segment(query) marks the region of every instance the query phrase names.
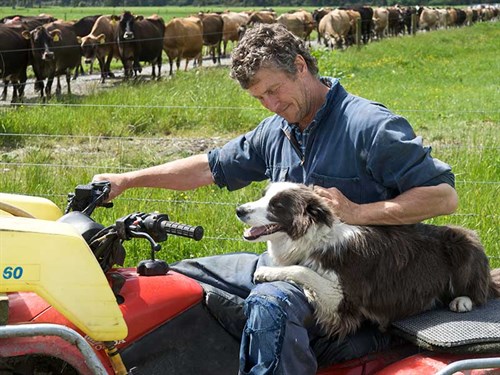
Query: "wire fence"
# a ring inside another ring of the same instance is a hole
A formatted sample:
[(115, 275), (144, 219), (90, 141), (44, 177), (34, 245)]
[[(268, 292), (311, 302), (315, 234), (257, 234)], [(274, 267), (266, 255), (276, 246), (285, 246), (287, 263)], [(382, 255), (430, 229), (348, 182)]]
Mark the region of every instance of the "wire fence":
[[(56, 103), (31, 102), (17, 103), (0, 103), (0, 113), (15, 110), (18, 106), (29, 107), (60, 108), (101, 108), (124, 109), (155, 109), (197, 111), (263, 111), (263, 107), (217, 106), (179, 105), (145, 105), (123, 104)], [(136, 138), (128, 136), (124, 137), (109, 136), (104, 137), (94, 136), (55, 134), (4, 133), (0, 133), (0, 137), (10, 138), (17, 137), (21, 139), (35, 138), (42, 139), (60, 139), (65, 142), (105, 138), (121, 142), (138, 140), (142, 142), (165, 141), (173, 142), (185, 140), (181, 138), (141, 137)], [(98, 171), (107, 171), (109, 167), (82, 162), (77, 164), (73, 163), (37, 162), (32, 162), (13, 160), (1, 160), (0, 165), (0, 171), (15, 168), (65, 169), (65, 170), (90, 169)], [(234, 207), (242, 202), (228, 201), (223, 202), (215, 201), (204, 201), (184, 199), (180, 200), (172, 199), (151, 199), (121, 198), (125, 201), (145, 201), (162, 204), (177, 204), (199, 206), (225, 206)], [(500, 150), (500, 146), (491, 146), (473, 145), (465, 143), (453, 144), (439, 143), (438, 147), (443, 148), (463, 150), (474, 150), (480, 152), (484, 150)], [(483, 109), (467, 110), (456, 108), (446, 113), (456, 115), (479, 114), (496, 115), (500, 113), (500, 109)], [(474, 180), (457, 178), (456, 185), (478, 185), (500, 187), (500, 181), (484, 179)], [(498, 221), (500, 215), (495, 213), (466, 212), (452, 214), (457, 217), (469, 217), (480, 216)], [(414, 113), (439, 113), (440, 109), (419, 109), (395, 108), (394, 112), (403, 114)], [(240, 238), (236, 238), (216, 236), (205, 236), (206, 239), (245, 242)], [(119, 165), (113, 168), (121, 172), (129, 171), (137, 168), (124, 165)], [(48, 198), (66, 199), (66, 195), (58, 194), (48, 194), (44, 196)], [(102, 80), (99, 76), (85, 78), (89, 82)], [(19, 52), (19, 50), (10, 50), (6, 51), (0, 51), (0, 55), (4, 53)], [(82, 152), (78, 153), (82, 156), (86, 154)], [(95, 153), (87, 152), (89, 156)], [(500, 257), (491, 257), (499, 260)], [(75, 46), (68, 46), (69, 49)], [(200, 137), (200, 141), (205, 140)]]

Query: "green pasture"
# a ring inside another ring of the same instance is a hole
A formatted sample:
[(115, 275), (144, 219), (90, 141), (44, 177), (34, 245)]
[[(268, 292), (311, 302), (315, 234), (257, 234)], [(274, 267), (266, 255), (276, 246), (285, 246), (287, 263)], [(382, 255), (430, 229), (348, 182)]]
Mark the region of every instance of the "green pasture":
[[(66, 194), (78, 184), (87, 183), (95, 173), (122, 171), (148, 166), (206, 150), (252, 128), (269, 113), (229, 79), (227, 66), (179, 72), (172, 78), (165, 77), (160, 81), (116, 82), (115, 87), (83, 97), (77, 96), (55, 98), (45, 105), (32, 102), (18, 108), (0, 107), (0, 191), (44, 196), (64, 207)], [(460, 206), (455, 214), (431, 220), (432, 223), (463, 225), (479, 232), (494, 267), (500, 267), (499, 195), (500, 191), (500, 78), (499, 41), (500, 23), (482, 23), (466, 28), (438, 31), (374, 42), (359, 49), (353, 48), (343, 51), (314, 50), (322, 74), (338, 76), (346, 88), (353, 93), (383, 103), (393, 111), (409, 119), (416, 131), (432, 149), (435, 156), (451, 164), (456, 175), (456, 185), (460, 198)], [(241, 240), (242, 226), (235, 217), (234, 209), (238, 204), (259, 196), (264, 183), (257, 183), (233, 193), (213, 186), (186, 192), (146, 189), (130, 190), (116, 200), (114, 209), (98, 211), (95, 218), (108, 224), (119, 217), (134, 211), (159, 211), (168, 213), (173, 220), (204, 226), (206, 237), (200, 242), (170, 237), (159, 257), (171, 261), (183, 258), (235, 251), (262, 251), (264, 244), (249, 244)], [(150, 251), (144, 241), (134, 240), (128, 248), (127, 265), (134, 265)]]

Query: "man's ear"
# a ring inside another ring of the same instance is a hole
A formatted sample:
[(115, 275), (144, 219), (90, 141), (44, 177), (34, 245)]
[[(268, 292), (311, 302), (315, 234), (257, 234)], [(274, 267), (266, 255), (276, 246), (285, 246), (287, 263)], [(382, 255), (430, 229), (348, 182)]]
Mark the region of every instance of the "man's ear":
[(297, 55), (295, 59), (295, 64), (297, 68), (297, 73), (302, 73), (302, 74), (308, 71), (307, 64), (305, 60), (302, 55)]

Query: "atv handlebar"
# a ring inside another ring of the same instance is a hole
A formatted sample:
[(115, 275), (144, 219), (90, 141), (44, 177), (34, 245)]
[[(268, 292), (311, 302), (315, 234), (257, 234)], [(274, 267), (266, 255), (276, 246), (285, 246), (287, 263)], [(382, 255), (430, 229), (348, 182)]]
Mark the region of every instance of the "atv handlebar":
[(151, 213), (147, 214), (141, 213), (137, 213), (128, 216), (117, 221), (117, 227), (120, 226), (123, 221), (126, 223), (132, 221), (128, 226), (128, 235), (122, 236), (122, 239), (127, 239), (131, 237), (142, 237), (145, 235), (149, 235), (155, 242), (162, 242), (166, 240), (168, 235), (175, 235), (190, 238), (198, 241), (202, 239), (204, 231), (202, 226), (193, 226), (186, 224), (170, 221), (168, 215), (157, 213)]
[(199, 226), (193, 226), (170, 221), (166, 221), (161, 224), (166, 233), (191, 238), (197, 241), (202, 240), (204, 232), (203, 227)]
[(151, 213), (136, 212), (120, 218), (113, 224), (106, 227), (94, 221), (90, 216), (96, 207), (112, 207), (112, 203), (105, 203), (110, 191), (110, 183), (105, 181), (83, 185), (78, 185), (74, 193), (68, 194), (68, 205), (64, 216), (58, 220), (70, 224), (80, 232), (90, 247), (105, 272), (115, 264), (123, 265), (125, 257), (125, 251), (121, 243), (134, 238), (145, 238), (151, 243), (151, 258), (154, 259), (154, 253), (162, 249), (158, 243), (167, 240), (168, 235), (182, 236), (198, 241), (202, 239), (204, 234), (203, 226), (193, 226), (181, 223), (170, 221), (168, 215), (155, 212)]

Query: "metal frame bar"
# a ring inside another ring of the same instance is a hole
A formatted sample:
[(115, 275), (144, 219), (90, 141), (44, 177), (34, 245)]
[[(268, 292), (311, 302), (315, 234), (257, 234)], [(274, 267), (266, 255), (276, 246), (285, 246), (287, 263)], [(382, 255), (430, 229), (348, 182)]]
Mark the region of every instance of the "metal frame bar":
[(47, 336), (56, 336), (61, 338), (78, 348), (84, 358), (87, 365), (92, 372), (97, 375), (108, 375), (107, 371), (87, 341), (76, 331), (68, 327), (56, 324), (41, 323), (39, 324), (28, 324), (14, 325), (0, 326), (0, 338), (26, 337)]

